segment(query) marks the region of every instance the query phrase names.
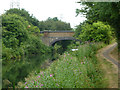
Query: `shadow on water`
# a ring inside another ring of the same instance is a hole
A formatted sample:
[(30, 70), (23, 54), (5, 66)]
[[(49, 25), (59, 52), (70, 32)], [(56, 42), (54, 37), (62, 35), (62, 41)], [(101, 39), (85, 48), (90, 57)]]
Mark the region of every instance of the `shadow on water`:
[(75, 43), (77, 41), (69, 40), (60, 40), (62, 41), (58, 41), (52, 44), (52, 48), (53, 46), (52, 51), (52, 58), (53, 56), (52, 61), (53, 61), (59, 58), (59, 55), (61, 55), (66, 51), (68, 50), (68, 46)]
[(3, 88), (12, 87), (14, 88), (15, 84), (16, 86), (19, 81), (24, 81), (24, 78), (27, 77), (28, 74), (33, 71), (37, 71), (38, 74), (40, 71), (40, 67), (42, 63), (46, 60), (50, 59), (51, 57), (50, 53), (49, 55), (39, 55), (28, 57), (26, 57), (18, 61), (16, 60), (17, 61), (12, 60), (14, 61), (10, 60), (12, 61), (2, 61), (2, 74), (3, 84), (2, 86)]

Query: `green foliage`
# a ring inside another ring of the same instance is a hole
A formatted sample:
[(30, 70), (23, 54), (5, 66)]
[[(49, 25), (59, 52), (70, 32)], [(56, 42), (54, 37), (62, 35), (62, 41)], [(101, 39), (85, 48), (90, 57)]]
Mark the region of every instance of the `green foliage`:
[(15, 9), (11, 9), (7, 10), (6, 14), (8, 15), (9, 14), (16, 14), (20, 16), (25, 18), (27, 21), (35, 26), (39, 26), (39, 22), (35, 17), (34, 18), (32, 14), (32, 17), (25, 9), (21, 9), (13, 8)]
[(26, 41), (26, 45), (25, 49), (27, 50), (27, 54), (29, 55), (36, 54), (34, 55), (41, 54), (45, 54), (46, 52), (46, 54), (50, 52), (50, 48), (49, 47), (44, 45), (44, 44), (41, 43), (41, 38), (34, 35), (30, 35), (29, 38), (29, 39), (30, 40)]
[(65, 40), (63, 41), (59, 41), (55, 43), (53, 50), (53, 55), (54, 59), (56, 59), (60, 56), (58, 55), (62, 55), (65, 51), (69, 50), (67, 49), (69, 45), (72, 45), (70, 44), (74, 42), (70, 40)]
[(76, 38), (80, 35), (82, 30), (82, 26), (86, 24), (86, 23), (91, 24), (92, 24), (92, 22), (87, 20), (85, 21), (84, 22), (79, 24), (78, 26), (77, 24), (75, 31), (75, 35), (74, 35)]
[[(113, 30), (110, 26), (103, 23), (99, 21), (98, 22), (91, 24), (86, 23), (81, 26), (80, 25), (80, 29), (79, 27), (77, 28), (81, 30), (80, 31), (79, 33), (80, 33), (78, 37), (78, 38), (84, 42), (85, 41), (90, 41), (101, 42), (101, 41), (105, 43), (109, 44), (113, 36)], [(77, 32), (78, 34), (78, 29)]]
[(15, 48), (18, 46), (20, 46), (21, 42), (23, 42), (27, 40), (28, 38), (28, 31), (27, 30), (28, 22), (26, 21), (21, 17), (17, 15), (13, 14), (12, 15), (10, 14), (8, 15), (3, 15), (2, 18), (2, 26), (3, 24), (2, 35), (4, 44), (8, 47)]
[(71, 30), (70, 24), (62, 21), (60, 19), (59, 21), (57, 17), (51, 18), (49, 17), (46, 21), (42, 21), (39, 23), (40, 27), (39, 25), (41, 31), (42, 30), (54, 30), (52, 31), (59, 30)]
[(25, 9), (19, 9), (15, 8), (13, 9), (7, 10), (5, 14), (7, 15), (11, 14), (15, 14), (20, 16), (24, 18), (26, 22), (27, 20), (30, 25), (31, 25), (31, 24), (35, 26), (37, 26), (37, 29), (38, 27), (41, 31), (44, 30), (71, 30), (71, 27), (69, 23), (64, 22), (60, 20), (56, 17), (52, 18), (49, 17), (46, 21), (40, 21), (34, 17), (34, 16), (29, 14)]
[[(40, 31), (38, 27), (33, 25), (27, 18), (27, 15), (29, 18), (29, 14), (26, 11), (24, 12), (20, 10), (16, 9), (10, 9), (4, 14), (0, 16), (0, 19), (2, 16), (2, 27), (3, 25), (2, 32), (2, 57), (3, 73), (2, 77), (3, 81), (3, 85), (4, 87), (11, 86), (11, 85), (6, 85), (4, 82), (5, 81), (7, 80), (8, 81), (13, 84), (12, 85), (12, 86), (15, 86), (19, 81), (24, 79), (31, 71), (31, 70), (35, 70), (35, 67), (39, 67), (39, 66), (44, 60), (39, 58), (43, 55), (45, 55), (51, 52), (51, 49), (47, 46), (44, 45), (41, 40), (40, 36)], [(30, 56), (34, 56), (35, 55), (39, 55), (39, 57), (36, 62), (36, 60), (32, 59), (32, 61), (30, 61)]]
[(32, 25), (28, 28), (29, 23), (25, 18), (20, 16), (16, 14), (5, 14), (3, 15), (2, 16), (2, 21), (3, 19), (2, 23), (3, 27), (2, 32), (3, 50), (3, 57), (4, 59), (2, 60), (8, 60), (18, 58), (20, 59), (22, 55), (31, 54), (38, 54), (42, 53), (42, 54), (46, 52), (48, 49), (48, 53), (49, 51), (48, 47), (44, 46), (46, 45), (43, 45), (40, 39), (40, 35), (35, 34), (40, 32), (40, 31), (38, 27), (31, 24), (29, 25)]
[[(57, 61), (53, 62), (49, 68), (42, 72), (42, 71), (34, 76), (29, 76), (26, 80), (26, 82), (18, 85), (18, 87), (23, 88), (104, 88), (106, 87), (106, 83), (102, 83), (104, 82), (102, 71), (100, 70), (99, 63), (96, 58), (95, 55), (96, 50), (101, 47), (102, 43), (98, 44), (99, 43), (90, 45), (89, 44), (85, 45), (79, 47), (77, 53), (75, 52), (66, 52), (62, 55), (61, 56)], [(81, 58), (81, 53), (83, 56), (83, 58)], [(76, 54), (78, 54), (77, 58), (76, 55)], [(83, 49), (84, 47), (84, 51), (83, 53)]]
[[(120, 26), (120, 21), (119, 23), (120, 19), (120, 12), (119, 14), (120, 6), (120, 2), (80, 2), (83, 6), (84, 4), (84, 8), (80, 9), (81, 10), (77, 9), (76, 12), (77, 14), (81, 13), (86, 15), (86, 18), (89, 20), (94, 21), (92, 22), (101, 21), (106, 22), (110, 25), (115, 29), (115, 32), (117, 39), (118, 44), (120, 44), (120, 36), (119, 38), (120, 34), (120, 30), (119, 32)], [(120, 45), (118, 45), (118, 49), (119, 47), (118, 51), (120, 51)]]
[(58, 59), (59, 55), (61, 52), (62, 46), (56, 43), (54, 46), (53, 51), (53, 56), (54, 58), (52, 59), (56, 59), (54, 60)]

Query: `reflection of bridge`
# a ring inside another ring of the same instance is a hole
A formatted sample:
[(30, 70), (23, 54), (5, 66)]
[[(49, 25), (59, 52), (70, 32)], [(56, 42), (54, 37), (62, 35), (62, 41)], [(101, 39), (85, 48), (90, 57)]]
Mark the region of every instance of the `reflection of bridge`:
[(74, 31), (42, 31), (40, 32), (45, 34), (44, 35), (42, 38), (43, 43), (47, 44), (46, 45), (50, 46), (54, 45), (55, 42), (63, 40), (77, 40), (72, 36), (74, 35)]

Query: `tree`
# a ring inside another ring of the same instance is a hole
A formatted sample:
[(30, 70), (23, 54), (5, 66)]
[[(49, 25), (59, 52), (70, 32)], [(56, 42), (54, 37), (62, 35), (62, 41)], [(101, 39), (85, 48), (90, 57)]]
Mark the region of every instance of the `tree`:
[[(40, 32), (39, 28), (38, 27), (31, 24), (31, 26), (30, 23), (31, 22), (26, 21), (26, 19), (25, 18), (20, 16), (16, 14), (4, 14), (0, 17), (2, 17), (2, 43), (3, 45), (2, 50), (3, 50), (2, 54), (3, 60), (9, 60), (14, 59), (14, 60), (19, 58), (19, 59), (23, 56), (25, 55), (38, 54), (42, 53), (43, 54), (47, 52), (48, 48), (48, 47), (43, 44), (42, 43), (40, 37), (39, 37), (34, 33), (36, 32)], [(28, 27), (30, 24), (30, 28), (28, 28)]]
[(10, 47), (14, 48), (18, 46), (20, 46), (21, 42), (23, 42), (27, 40), (28, 39), (28, 35), (27, 26), (30, 24), (28, 22), (23, 19), (25, 18), (22, 18), (22, 17), (15, 14), (10, 14), (6, 15), (3, 15), (2, 18), (2, 24), (3, 28), (2, 31), (3, 43), (7, 46), (5, 47), (9, 47), (10, 49)]
[(52, 18), (49, 17), (46, 21), (42, 21), (39, 23), (40, 27), (40, 30), (53, 30), (51, 31), (60, 30), (71, 30), (72, 29), (70, 25), (70, 23), (67, 23), (60, 20), (56, 17)]
[(25, 18), (27, 21), (35, 26), (38, 26), (39, 28), (39, 20), (37, 20), (34, 16), (29, 14), (25, 9), (21, 9), (13, 8), (15, 9), (11, 9), (7, 10), (6, 14), (8, 15), (9, 14), (16, 14), (20, 16)]
[(119, 28), (120, 30), (120, 2), (78, 2), (80, 3), (85, 6), (83, 7), (85, 8), (80, 9), (82, 10), (78, 9), (76, 11), (77, 14), (81, 13), (86, 15), (86, 17), (88, 20), (92, 20), (93, 22), (100, 21), (106, 22), (112, 26), (114, 28), (115, 28), (116, 35), (119, 48), (119, 52), (120, 50), (120, 44), (119, 46), (120, 42), (120, 36), (119, 38), (120, 33)]
[(105, 24), (99, 21), (97, 23), (93, 23), (93, 24), (86, 23), (81, 26), (81, 30), (79, 35), (78, 38), (84, 42), (85, 41), (91, 41), (100, 42), (101, 41), (105, 43), (109, 44), (112, 38), (113, 34), (112, 32), (113, 30), (109, 25), (105, 25)]

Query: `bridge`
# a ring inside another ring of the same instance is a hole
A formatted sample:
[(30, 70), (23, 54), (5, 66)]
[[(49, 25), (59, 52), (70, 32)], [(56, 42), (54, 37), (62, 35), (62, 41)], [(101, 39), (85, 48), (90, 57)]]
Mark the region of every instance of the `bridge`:
[(73, 37), (74, 33), (74, 31), (42, 31), (39, 33), (43, 33), (44, 34), (42, 38), (42, 42), (47, 45), (50, 46), (54, 45), (57, 41), (66, 40), (78, 40)]

